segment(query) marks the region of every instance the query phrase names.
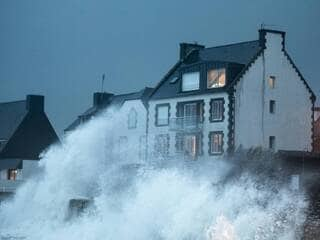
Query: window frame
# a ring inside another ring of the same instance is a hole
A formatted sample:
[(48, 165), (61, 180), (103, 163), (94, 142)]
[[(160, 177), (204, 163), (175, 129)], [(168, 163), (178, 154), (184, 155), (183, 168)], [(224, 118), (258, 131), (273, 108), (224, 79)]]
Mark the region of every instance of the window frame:
[[(154, 137), (154, 149), (153, 153), (154, 157), (159, 158), (159, 157), (164, 158), (168, 157), (169, 156), (170, 148), (170, 134), (168, 133), (163, 133), (159, 134), (156, 134)], [(162, 147), (160, 143), (158, 142), (160, 138), (161, 138), (165, 139), (164, 146), (165, 147), (162, 152), (161, 146)]]
[[(162, 104), (157, 104), (155, 107), (155, 126), (160, 127), (164, 126), (168, 126), (169, 125), (170, 117), (170, 104), (168, 103), (164, 103)], [(162, 107), (167, 107), (168, 109), (168, 117), (166, 123), (159, 123), (158, 114), (159, 116), (158, 111), (158, 109)]]
[[(137, 111), (133, 108), (132, 107), (129, 111), (128, 115), (127, 122), (128, 129), (133, 129), (137, 128), (137, 119), (138, 115)], [(132, 113), (134, 114), (134, 125), (131, 126), (130, 123), (131, 123), (130, 119), (131, 120), (130, 118)]]
[(275, 89), (275, 86), (276, 82), (275, 84), (276, 80), (276, 77), (274, 75), (270, 75), (268, 79), (268, 84), (270, 89)]
[[(224, 132), (222, 131), (211, 131), (209, 134), (209, 155), (213, 156), (222, 155), (224, 152)], [(216, 134), (220, 134), (221, 136), (221, 151), (219, 152), (213, 152), (212, 149), (212, 137)]]
[(184, 154), (185, 146), (185, 137), (189, 135), (194, 135), (196, 138), (197, 156), (202, 156), (203, 154), (203, 135), (201, 132), (193, 133), (187, 133), (177, 132), (175, 135), (175, 152), (178, 154)]
[[(210, 100), (210, 116), (209, 118), (210, 122), (223, 122), (225, 117), (225, 99), (223, 98), (214, 98)], [(222, 118), (220, 119), (213, 119), (213, 103), (216, 101), (221, 101), (222, 103)]]
[(275, 151), (276, 145), (276, 137), (274, 136), (269, 136), (269, 150), (274, 151)]
[[(196, 69), (192, 71), (185, 71), (181, 73), (181, 82), (180, 91), (183, 92), (188, 92), (199, 91), (201, 88), (201, 69)], [(183, 81), (184, 83), (183, 79), (184, 75), (189, 74), (194, 74), (197, 73), (198, 75), (198, 87), (197, 89), (183, 90)]]
[[(227, 84), (227, 68), (225, 67), (209, 67), (208, 69), (207, 67), (206, 74), (206, 88), (209, 89), (217, 89), (225, 87)], [(213, 87), (209, 87), (209, 72), (212, 71), (218, 71), (218, 78), (220, 75), (220, 71), (224, 70), (222, 71), (224, 71), (225, 79), (224, 84), (223, 86)]]
[(7, 172), (7, 180), (14, 181), (18, 180), (18, 169), (8, 169)]
[(275, 114), (276, 112), (276, 101), (274, 100), (269, 100), (269, 113), (271, 114)]

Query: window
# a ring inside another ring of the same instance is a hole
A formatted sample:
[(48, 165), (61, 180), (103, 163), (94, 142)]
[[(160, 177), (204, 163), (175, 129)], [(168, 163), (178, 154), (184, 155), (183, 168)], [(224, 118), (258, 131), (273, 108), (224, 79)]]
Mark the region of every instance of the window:
[(269, 112), (273, 114), (275, 113), (275, 106), (276, 108), (275, 104), (276, 104), (274, 100), (270, 100), (269, 105)]
[(217, 88), (225, 86), (226, 80), (226, 75), (225, 68), (222, 68), (218, 69), (212, 69), (208, 71), (207, 76), (207, 88)]
[(177, 133), (176, 136), (176, 152), (178, 153), (182, 153), (184, 148), (184, 135), (181, 133)]
[(131, 109), (128, 115), (128, 127), (129, 129), (133, 129), (137, 127), (137, 111), (136, 113), (135, 109), (131, 108)]
[(169, 134), (160, 134), (155, 136), (155, 142), (154, 151), (155, 157), (167, 157), (169, 154)]
[(169, 124), (169, 104), (161, 104), (156, 106), (156, 126), (165, 126)]
[(211, 109), (210, 110), (210, 121), (214, 122), (215, 121), (223, 121), (224, 115), (224, 99), (222, 98), (218, 99), (212, 99), (210, 105)]
[(269, 139), (269, 149), (274, 151), (275, 149), (275, 136), (270, 136)]
[(187, 91), (198, 90), (200, 85), (200, 73), (198, 72), (192, 72), (190, 73), (184, 73), (182, 77), (182, 91)]
[(268, 80), (269, 87), (272, 89), (276, 88), (275, 87), (275, 80), (276, 80), (275, 76), (270, 76)]
[(210, 144), (210, 149), (209, 153), (212, 155), (216, 155), (224, 153), (223, 152), (223, 132), (211, 132), (209, 136)]
[(8, 173), (7, 177), (8, 175), (8, 180), (16, 180), (17, 179), (18, 171), (17, 169), (10, 169), (9, 168)]
[(190, 134), (177, 133), (176, 136), (176, 143), (175, 148), (176, 146), (176, 152), (182, 154), (187, 157), (191, 157), (191, 159), (196, 159), (197, 157), (198, 156), (202, 154), (202, 134), (194, 134), (190, 133)]

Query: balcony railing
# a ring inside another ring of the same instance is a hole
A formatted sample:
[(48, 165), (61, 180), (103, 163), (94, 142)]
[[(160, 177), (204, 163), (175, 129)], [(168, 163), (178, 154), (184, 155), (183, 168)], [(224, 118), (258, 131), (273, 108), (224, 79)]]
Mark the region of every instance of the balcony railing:
[(193, 131), (201, 131), (203, 128), (203, 121), (202, 117), (198, 116), (187, 116), (189, 117), (184, 117), (170, 118), (169, 123), (169, 129), (172, 131), (186, 131), (184, 132)]

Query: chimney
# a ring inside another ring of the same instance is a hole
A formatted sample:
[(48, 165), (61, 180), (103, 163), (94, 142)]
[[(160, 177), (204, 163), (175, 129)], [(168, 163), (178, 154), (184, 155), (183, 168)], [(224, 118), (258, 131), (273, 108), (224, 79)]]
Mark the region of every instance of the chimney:
[(200, 45), (196, 43), (180, 43), (180, 60), (182, 60), (193, 50), (199, 50), (205, 48), (205, 46), (204, 45)]
[(44, 96), (40, 95), (27, 95), (26, 100), (26, 109), (30, 112), (44, 112)]
[(106, 103), (107, 103), (111, 96), (112, 98), (113, 94), (105, 92), (95, 92), (93, 95), (93, 105), (96, 106), (100, 106)]
[(276, 34), (281, 35), (282, 39), (281, 42), (283, 50), (285, 46), (285, 37), (286, 33), (283, 31), (269, 29), (265, 29), (261, 28), (263, 29), (259, 29), (259, 43), (260, 47), (265, 48), (266, 48), (267, 34), (271, 34), (272, 35)]

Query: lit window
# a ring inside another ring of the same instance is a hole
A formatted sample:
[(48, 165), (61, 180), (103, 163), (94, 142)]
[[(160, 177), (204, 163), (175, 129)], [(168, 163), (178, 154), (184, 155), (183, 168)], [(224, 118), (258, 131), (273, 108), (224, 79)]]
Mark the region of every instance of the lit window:
[(276, 80), (275, 76), (270, 76), (268, 80), (269, 86), (272, 90), (273, 89), (275, 88), (275, 80)]
[(274, 151), (275, 149), (275, 136), (270, 136), (269, 139), (269, 149)]
[(210, 135), (210, 154), (221, 154), (223, 151), (223, 133), (221, 132), (211, 132)]
[(221, 121), (223, 120), (224, 108), (224, 99), (212, 99), (211, 102), (211, 109), (210, 114), (211, 112), (210, 119), (212, 121)]
[(136, 113), (135, 109), (132, 108), (129, 113), (128, 116), (128, 128), (131, 129), (136, 128), (137, 126), (137, 111)]
[(18, 171), (17, 169), (10, 169), (9, 168), (8, 173), (7, 177), (8, 175), (8, 180), (16, 180), (17, 179)]
[(225, 86), (226, 80), (226, 73), (224, 68), (220, 68), (222, 69), (212, 69), (208, 71), (207, 76), (207, 88), (217, 88)]
[(274, 100), (270, 100), (269, 105), (269, 112), (273, 114), (275, 113), (276, 103)]
[(198, 72), (193, 72), (191, 73), (187, 73), (183, 74), (182, 79), (182, 91), (187, 91), (198, 90), (200, 85), (199, 80), (200, 82), (200, 73)]
[(163, 105), (157, 105), (156, 108), (156, 126), (164, 126), (169, 124), (169, 104), (165, 104)]

